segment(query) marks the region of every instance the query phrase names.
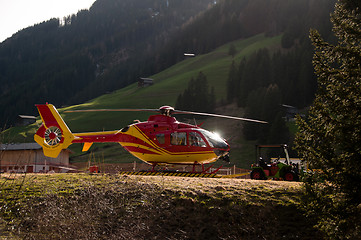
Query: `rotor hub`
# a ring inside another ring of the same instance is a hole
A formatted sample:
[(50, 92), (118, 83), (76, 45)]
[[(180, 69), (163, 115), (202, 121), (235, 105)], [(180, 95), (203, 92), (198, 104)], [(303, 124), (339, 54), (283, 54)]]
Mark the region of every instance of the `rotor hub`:
[(174, 111), (174, 108), (170, 106), (163, 106), (159, 108), (160, 113), (163, 115), (167, 116), (171, 116)]
[(44, 136), (44, 141), (48, 146), (52, 146), (52, 147), (56, 146), (61, 142), (62, 138), (62, 132), (59, 128), (55, 126), (51, 126), (45, 131)]
[(56, 138), (57, 136), (57, 134), (53, 132), (52, 132), (50, 133), (49, 134), (49, 139), (53, 139), (52, 140)]

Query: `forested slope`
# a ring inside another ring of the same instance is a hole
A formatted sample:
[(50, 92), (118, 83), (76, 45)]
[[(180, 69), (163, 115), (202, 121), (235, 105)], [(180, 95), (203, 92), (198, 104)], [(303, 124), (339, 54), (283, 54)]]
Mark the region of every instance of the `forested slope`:
[(192, 1), (188, 0), (178, 1), (144, 0), (97, 0), (89, 10), (84, 10), (63, 19), (53, 19), (23, 30), (1, 43), (0, 48), (0, 125), (13, 124), (17, 114), (35, 114), (33, 107), (35, 103), (48, 101), (58, 105), (78, 103), (125, 86), (137, 80), (139, 76), (145, 75), (151, 72), (147, 65), (140, 64), (146, 56), (154, 54), (155, 50), (164, 45), (175, 31), (191, 17), (206, 9), (212, 1), (208, 0)]
[(310, 27), (316, 27), (327, 34), (329, 30), (328, 16), (333, 7), (333, 1), (309, 1), (299, 0), (288, 2), (278, 0), (260, 1), (212, 1), (206, 0), (198, 1), (122, 0), (113, 1), (107, 0), (97, 0), (89, 11), (81, 11), (75, 15), (60, 20), (53, 19), (21, 31), (0, 44), (0, 93), (1, 97), (0, 108), (0, 122), (2, 126), (12, 124), (18, 114), (35, 114), (33, 103), (51, 102), (59, 106), (83, 102), (107, 92), (116, 90), (138, 80), (138, 78), (154, 74), (182, 60), (184, 52), (206, 53), (230, 41), (249, 37), (263, 32), (268, 36), (274, 36), (284, 33), (282, 40), (284, 48), (293, 49), (297, 46), (301, 48), (308, 44), (308, 31)]

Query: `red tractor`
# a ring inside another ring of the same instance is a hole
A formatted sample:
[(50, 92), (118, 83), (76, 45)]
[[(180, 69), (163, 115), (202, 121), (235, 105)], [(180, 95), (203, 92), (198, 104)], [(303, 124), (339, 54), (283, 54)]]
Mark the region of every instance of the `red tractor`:
[[(258, 162), (256, 164), (252, 164), (251, 169), (252, 169), (251, 174), (251, 179), (260, 180), (273, 179), (291, 181), (299, 181), (299, 171), (298, 164), (294, 164), (290, 162), (288, 151), (288, 146), (285, 144), (279, 144), (277, 145), (256, 145), (256, 154)], [(269, 161), (266, 161), (263, 157), (261, 150), (265, 148), (277, 150), (275, 149), (281, 150), (285, 156), (283, 159), (279, 154), (277, 158), (269, 158)]]

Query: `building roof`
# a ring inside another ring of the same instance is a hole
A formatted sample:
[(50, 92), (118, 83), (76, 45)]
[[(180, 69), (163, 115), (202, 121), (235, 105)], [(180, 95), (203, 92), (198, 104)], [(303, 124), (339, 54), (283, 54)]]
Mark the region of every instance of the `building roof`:
[(0, 150), (4, 151), (9, 150), (34, 150), (41, 149), (41, 146), (37, 143), (13, 143), (11, 144), (0, 144)]
[[(43, 148), (37, 143), (35, 142), (33, 143), (18, 143), (4, 144), (0, 144), (0, 151), (8, 151), (25, 150), (38, 150)], [(68, 153), (73, 153), (71, 150), (67, 149), (62, 149), (64, 150), (70, 152)]]
[(34, 116), (23, 115), (19, 115), (20, 118), (25, 119), (31, 119), (35, 120), (38, 118)]

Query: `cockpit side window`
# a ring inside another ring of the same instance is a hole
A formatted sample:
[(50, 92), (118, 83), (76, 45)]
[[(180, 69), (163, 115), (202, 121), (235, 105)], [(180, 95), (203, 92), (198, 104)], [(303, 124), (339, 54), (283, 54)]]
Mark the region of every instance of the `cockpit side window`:
[(156, 134), (156, 138), (160, 145), (161, 144), (165, 144), (165, 134), (163, 133), (161, 134)]
[(206, 143), (204, 141), (200, 135), (199, 133), (195, 132), (189, 132), (189, 144), (190, 146), (207, 147)]
[(174, 132), (172, 133), (171, 134), (171, 144), (174, 145), (187, 145), (187, 143), (186, 132)]

